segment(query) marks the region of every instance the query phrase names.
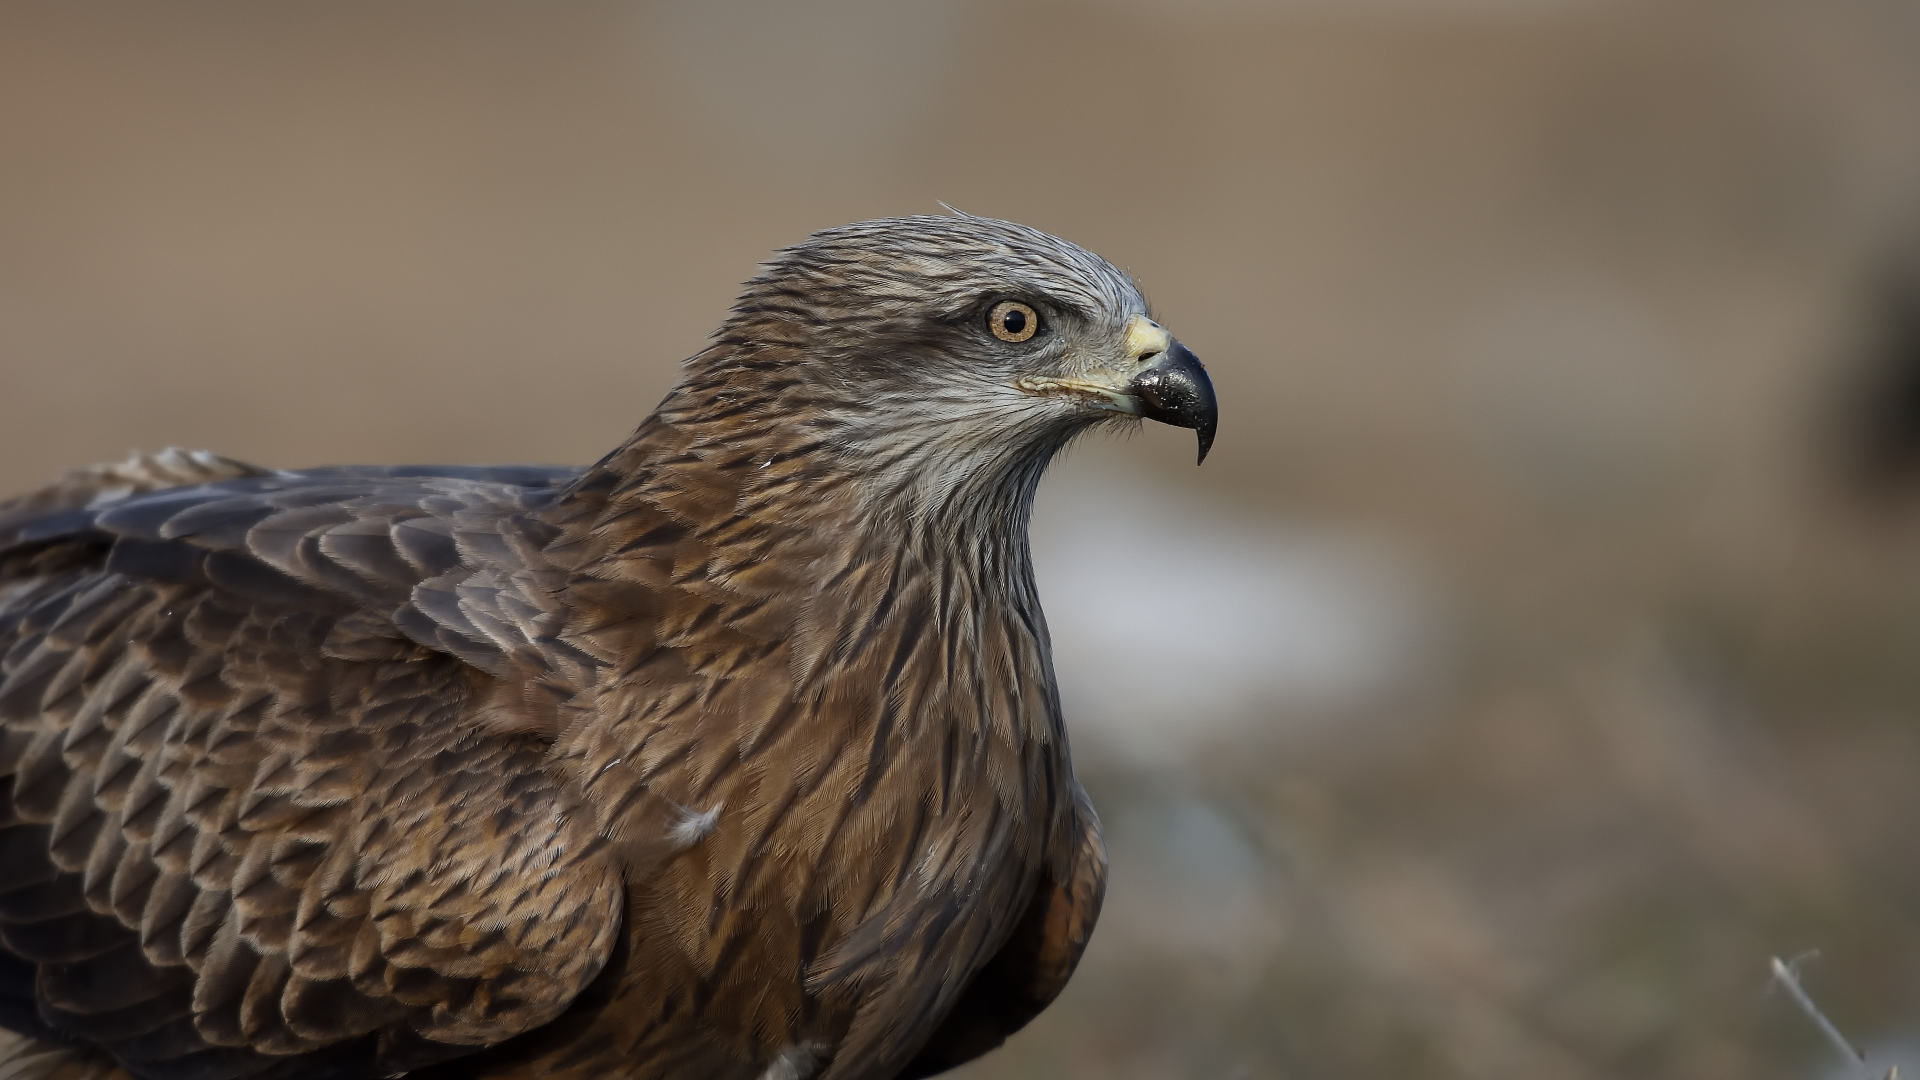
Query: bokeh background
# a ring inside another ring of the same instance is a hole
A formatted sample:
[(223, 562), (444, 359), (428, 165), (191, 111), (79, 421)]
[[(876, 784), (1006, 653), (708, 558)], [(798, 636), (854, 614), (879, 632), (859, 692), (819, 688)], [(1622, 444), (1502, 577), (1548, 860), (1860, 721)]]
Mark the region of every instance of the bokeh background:
[[(1214, 371), (1225, 415), (1214, 458), (1195, 471), (1190, 434), (1162, 429), (1082, 444), (1044, 487), (1036, 544), (1081, 770), (1107, 821), (1114, 859), (1108, 909), (1081, 973), (1058, 1005), (966, 1078), (1813, 1078), (1852, 1075), (1766, 977), (1769, 957), (1803, 957), (1806, 986), (1883, 1070), (1920, 1046), (1920, 263), (1920, 5), (1892, 0), (696, 0), (533, 2), (11, 3), (0, 6), (0, 490), (21, 490), (68, 467), (177, 443), (277, 466), (373, 461), (591, 461), (647, 413), (765, 253), (824, 225), (951, 205), (1056, 231), (1134, 270), (1168, 324)], [(1134, 567), (1174, 551), (1183, 578), (1136, 592)]]

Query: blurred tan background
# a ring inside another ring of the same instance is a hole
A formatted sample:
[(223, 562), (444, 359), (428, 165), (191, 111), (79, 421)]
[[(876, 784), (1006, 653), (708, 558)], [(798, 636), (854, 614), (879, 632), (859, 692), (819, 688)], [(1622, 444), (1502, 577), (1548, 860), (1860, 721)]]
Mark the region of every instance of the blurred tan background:
[[(1165, 321), (1215, 372), (1225, 418), (1213, 459), (1194, 471), (1188, 432), (1088, 442), (1047, 481), (1036, 542), (1081, 769), (1108, 821), (1115, 862), (1108, 911), (1081, 974), (1061, 1003), (968, 1078), (1812, 1078), (1852, 1075), (1767, 980), (1768, 957), (1806, 954), (1806, 985), (1879, 1066), (1920, 1057), (1920, 522), (1908, 506), (1920, 421), (1920, 5), (1889, 0), (1112, 0), (677, 0), (561, 3), (12, 3), (0, 7), (0, 490), (23, 489), (66, 467), (179, 443), (281, 467), (360, 461), (589, 461), (647, 413), (765, 253), (828, 224), (952, 205), (1057, 231), (1134, 270)], [(1170, 547), (1195, 555), (1179, 588), (1129, 595), (1129, 567)]]

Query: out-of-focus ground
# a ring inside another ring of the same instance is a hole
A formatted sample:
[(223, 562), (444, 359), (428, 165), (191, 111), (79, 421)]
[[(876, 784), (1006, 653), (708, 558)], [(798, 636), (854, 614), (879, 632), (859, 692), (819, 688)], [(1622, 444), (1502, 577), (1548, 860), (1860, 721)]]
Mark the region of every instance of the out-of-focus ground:
[(821, 225), (950, 204), (1055, 230), (1135, 270), (1164, 320), (1215, 372), (1225, 417), (1213, 459), (1194, 471), (1190, 433), (1156, 430), (1081, 445), (1045, 488), (1036, 544), (1083, 776), (1107, 817), (1114, 861), (1109, 907), (1080, 975), (1058, 1006), (967, 1078), (1804, 1078), (1838, 1075), (1812, 1027), (1766, 984), (1767, 958), (1819, 950), (1804, 979), (1846, 1032), (1878, 1055), (1920, 1043), (1920, 542), (1908, 480), (1920, 425), (1920, 285), (1898, 285), (1920, 254), (1920, 10), (1910, 3), (1515, 0), (889, 0), (611, 3), (175, 3), (16, 3), (0, 6), (0, 489), (19, 490), (68, 466), (179, 443), (280, 466), (352, 461), (588, 461), (616, 443), (655, 402), (761, 256)]

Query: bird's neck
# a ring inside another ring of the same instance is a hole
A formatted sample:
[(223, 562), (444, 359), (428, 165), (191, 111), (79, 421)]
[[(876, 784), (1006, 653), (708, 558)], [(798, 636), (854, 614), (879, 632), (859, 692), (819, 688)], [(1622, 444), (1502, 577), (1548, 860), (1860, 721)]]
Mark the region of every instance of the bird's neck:
[[(722, 427), (710, 407), (688, 421), (685, 402), (672, 395), (629, 443), (584, 474), (549, 511), (560, 538), (547, 550), (567, 571), (568, 645), (599, 659), (601, 675), (552, 749), (555, 765), (578, 779), (603, 833), (635, 845), (634, 861), (670, 857), (705, 828), (771, 830), (757, 842), (803, 867), (843, 858), (905, 867), (925, 854), (862, 848), (892, 836), (903, 813), (1005, 872), (1023, 874), (1066, 811), (1071, 773), (1046, 628), (1033, 584), (1025, 532), (1031, 487), (1023, 476), (989, 508), (969, 494), (939, 501), (862, 481), (862, 471), (803, 440), (769, 444), (762, 429)], [(755, 805), (801, 808), (767, 825), (737, 815)], [(801, 880), (786, 901), (799, 910), (830, 903)]]
[[(737, 641), (743, 655), (783, 651), (795, 694), (828, 693), (845, 671), (878, 662), (882, 673), (919, 649), (917, 638), (951, 640), (972, 654), (965, 673), (944, 668), (940, 680), (984, 680), (986, 668), (1032, 670), (1045, 686), (1043, 723), (1057, 727), (1047, 635), (1033, 581), (1027, 531), (1033, 497), (1047, 454), (1007, 452), (965, 474), (928, 439), (890, 431), (865, 443), (831, 439), (788, 413), (777, 426), (748, 400), (731, 410), (724, 396), (681, 385), (627, 443), (587, 471), (549, 512), (562, 537), (554, 550), (585, 591), (622, 600), (600, 620), (633, 623), (636, 648), (661, 644), (645, 624), (664, 618), (715, 627), (717, 636)], [(899, 655), (875, 659), (884, 647)], [(638, 587), (623, 594), (615, 582)]]
[(846, 560), (906, 561), (967, 579), (985, 598), (1015, 598), (1036, 617), (1028, 539), (1031, 510), (1041, 475), (1071, 431), (994, 431), (961, 411), (960, 395), (948, 402), (928, 393), (850, 405), (818, 396), (805, 381), (737, 377), (748, 364), (735, 355), (727, 365), (695, 366), (630, 440), (585, 473), (554, 509), (585, 558), (613, 563), (663, 558), (659, 543), (644, 543), (649, 532), (673, 544), (675, 564), (688, 569), (697, 557), (709, 585), (722, 587), (756, 567), (761, 578), (803, 575), (785, 583), (796, 596), (830, 593)]

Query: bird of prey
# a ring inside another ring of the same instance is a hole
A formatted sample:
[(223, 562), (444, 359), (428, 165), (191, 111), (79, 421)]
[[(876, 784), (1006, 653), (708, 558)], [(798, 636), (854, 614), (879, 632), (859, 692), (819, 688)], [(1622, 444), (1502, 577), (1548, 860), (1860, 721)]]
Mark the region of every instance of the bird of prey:
[(1102, 902), (1106, 863), (1097, 819), (1074, 775), (1028, 551), (1028, 515), (1042, 471), (1067, 441), (1101, 422), (1141, 416), (1197, 429), (1203, 459), (1217, 424), (1212, 386), (1194, 355), (1154, 322), (1131, 279), (1086, 250), (1019, 224), (961, 215), (886, 219), (825, 230), (770, 259), (652, 416), (592, 467), (342, 467), (286, 472), (177, 451), (79, 471), (0, 507), (0, 1023), (12, 1048), (0, 1077), (198, 1080), (350, 1080), (375, 1077), (678, 1080), (908, 1080), (941, 1072), (996, 1047), (1054, 999), (1077, 964)]

